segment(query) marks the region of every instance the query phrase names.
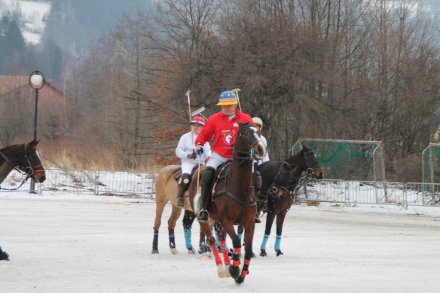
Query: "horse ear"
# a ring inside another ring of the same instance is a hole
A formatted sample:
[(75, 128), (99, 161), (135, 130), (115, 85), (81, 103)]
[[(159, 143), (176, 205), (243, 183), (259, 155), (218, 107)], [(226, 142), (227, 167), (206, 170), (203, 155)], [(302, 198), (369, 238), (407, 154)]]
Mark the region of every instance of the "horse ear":
[(28, 144), (31, 146), (36, 147), (38, 144), (40, 140), (33, 140)]

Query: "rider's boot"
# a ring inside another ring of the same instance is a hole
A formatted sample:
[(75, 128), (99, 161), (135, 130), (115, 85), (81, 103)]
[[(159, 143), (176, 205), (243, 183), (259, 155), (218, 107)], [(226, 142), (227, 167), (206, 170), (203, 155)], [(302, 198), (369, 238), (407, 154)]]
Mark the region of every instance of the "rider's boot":
[(197, 220), (201, 222), (207, 222), (208, 220), (208, 212), (207, 210), (209, 205), (210, 199), (211, 190), (212, 182), (214, 178), (216, 170), (212, 167), (206, 167), (206, 168), (202, 175), (201, 180), (201, 195), (202, 199), (200, 210), (197, 217)]
[(177, 201), (176, 205), (179, 207), (184, 207), (184, 194), (188, 188), (191, 179), (191, 175), (189, 174), (183, 173), (185, 174), (182, 174), (178, 182), (178, 186), (179, 188), (177, 197)]

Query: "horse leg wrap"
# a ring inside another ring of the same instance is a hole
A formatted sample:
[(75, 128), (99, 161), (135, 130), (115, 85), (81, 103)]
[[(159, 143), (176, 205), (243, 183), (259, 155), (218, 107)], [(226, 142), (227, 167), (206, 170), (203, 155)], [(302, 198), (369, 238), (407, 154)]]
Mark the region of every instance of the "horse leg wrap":
[(224, 264), (227, 266), (229, 266), (231, 262), (231, 260), (229, 256), (229, 251), (227, 247), (225, 239), (220, 242), (221, 249), (223, 254)]
[(171, 248), (175, 248), (175, 240), (174, 229), (168, 229), (169, 231), (169, 247)]
[(240, 258), (241, 248), (234, 248), (233, 257), (233, 266), (237, 268), (240, 266)]
[(191, 229), (192, 231), (191, 227), (187, 228), (184, 228), (184, 235), (186, 247), (189, 251), (190, 250), (192, 249), (191, 234)]
[(153, 244), (152, 250), (153, 248), (153, 253), (159, 252), (158, 251), (158, 237), (159, 233), (158, 229), (154, 228), (153, 227), (154, 231)]
[(266, 249), (267, 243), (269, 236), (269, 234), (265, 234), (262, 242), (260, 248), (261, 251), (265, 251)]
[(249, 273), (249, 271), (250, 259), (246, 259), (245, 258), (244, 263), (242, 270), (241, 275), (243, 278), (247, 276)]
[(210, 246), (211, 248), (211, 250), (214, 256), (216, 265), (219, 266), (217, 265), (222, 265), (223, 263), (220, 256), (219, 252), (216, 245), (215, 244)]
[(281, 242), (281, 235), (276, 235), (276, 239), (274, 247), (275, 250), (278, 251), (280, 250)]
[(229, 272), (232, 278), (237, 279), (235, 278), (239, 277), (240, 271), (240, 248), (234, 248), (234, 251), (232, 257), (233, 265), (231, 266), (229, 266)]

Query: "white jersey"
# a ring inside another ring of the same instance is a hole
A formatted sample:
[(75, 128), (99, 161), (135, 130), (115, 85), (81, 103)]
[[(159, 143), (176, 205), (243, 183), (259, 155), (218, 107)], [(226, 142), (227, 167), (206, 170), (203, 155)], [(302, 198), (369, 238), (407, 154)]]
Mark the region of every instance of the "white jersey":
[(177, 157), (181, 159), (183, 164), (184, 162), (196, 164), (200, 163), (205, 164), (206, 159), (210, 157), (212, 153), (211, 148), (208, 142), (203, 146), (203, 153), (195, 159), (188, 159), (187, 156), (192, 153), (195, 148), (195, 140), (197, 137), (199, 135), (191, 131), (182, 135), (179, 140), (178, 144), (175, 151)]

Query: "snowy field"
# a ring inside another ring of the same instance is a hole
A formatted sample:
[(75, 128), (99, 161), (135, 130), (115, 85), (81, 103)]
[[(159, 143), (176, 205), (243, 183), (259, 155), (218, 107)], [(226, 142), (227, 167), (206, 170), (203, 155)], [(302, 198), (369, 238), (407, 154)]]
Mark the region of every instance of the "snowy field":
[[(170, 210), (168, 206), (162, 219), (159, 242), (160, 255), (152, 255), (151, 250), (155, 204), (151, 200), (63, 193), (58, 191), (52, 194), (45, 191), (43, 195), (31, 195), (25, 192), (0, 192), (0, 246), (10, 254), (10, 262), (0, 261), (0, 292), (201, 292), (423, 292), (440, 292), (440, 216), (438, 208), (410, 208), (406, 211), (394, 206), (382, 206), (362, 205), (351, 207), (328, 204), (315, 207), (300, 205), (292, 207), (286, 218), (281, 248), (285, 255), (276, 258), (273, 250), (274, 238), (274, 228), (268, 243), (268, 257), (251, 259), (250, 273), (243, 284), (237, 286), (231, 278), (221, 279), (217, 277), (213, 259), (208, 256), (186, 254), (181, 221), (176, 229), (176, 243), (180, 253), (172, 256), (168, 248), (166, 220)], [(257, 224), (253, 250), (258, 253), (264, 230), (264, 219), (262, 224)], [(198, 243), (198, 224), (193, 227), (193, 245)]]

